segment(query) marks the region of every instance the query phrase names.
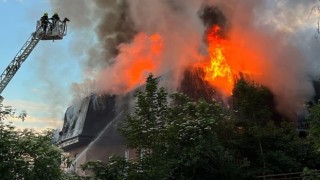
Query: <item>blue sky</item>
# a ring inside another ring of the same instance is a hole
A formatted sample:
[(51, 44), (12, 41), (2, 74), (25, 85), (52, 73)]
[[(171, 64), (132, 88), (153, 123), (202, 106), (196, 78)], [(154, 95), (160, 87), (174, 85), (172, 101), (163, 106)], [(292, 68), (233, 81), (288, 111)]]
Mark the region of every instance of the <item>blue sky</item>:
[[(18, 120), (13, 120), (18, 127), (25, 127), (37, 129), (56, 128), (61, 127), (64, 114), (64, 110), (68, 107), (71, 100), (71, 87), (72, 82), (80, 82), (82, 78), (80, 63), (70, 52), (70, 45), (75, 36), (70, 28), (68, 34), (62, 41), (40, 41), (33, 51), (13, 78), (1, 95), (5, 98), (4, 105), (8, 105), (14, 107), (18, 112), (23, 110), (27, 112), (28, 116), (25, 122)], [(1, 24), (0, 33), (1, 38), (0, 49), (0, 71), (2, 72), (12, 60), (16, 54), (29, 37), (31, 33), (35, 31), (36, 21), (42, 16), (44, 12), (48, 12), (50, 17), (54, 13), (51, 9), (50, 4), (47, 0), (0, 0), (0, 20)]]

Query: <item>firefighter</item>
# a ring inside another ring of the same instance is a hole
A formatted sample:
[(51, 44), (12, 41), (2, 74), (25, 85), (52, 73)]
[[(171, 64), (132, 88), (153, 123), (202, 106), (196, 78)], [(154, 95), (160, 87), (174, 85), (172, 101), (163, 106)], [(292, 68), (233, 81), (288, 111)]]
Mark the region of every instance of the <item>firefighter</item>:
[(41, 18), (41, 25), (43, 29), (43, 32), (46, 33), (47, 27), (49, 22), (48, 13), (44, 13), (44, 14)]
[(60, 18), (58, 14), (58, 13), (55, 12), (53, 16), (50, 18), (52, 21), (53, 27), (52, 28), (54, 29), (57, 23), (57, 21), (61, 22)]

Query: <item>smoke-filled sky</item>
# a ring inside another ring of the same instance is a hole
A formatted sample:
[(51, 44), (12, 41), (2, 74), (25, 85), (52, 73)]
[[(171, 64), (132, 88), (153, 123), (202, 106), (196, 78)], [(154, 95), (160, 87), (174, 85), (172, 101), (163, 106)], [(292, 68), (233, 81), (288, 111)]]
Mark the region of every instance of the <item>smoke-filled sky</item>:
[[(170, 89), (178, 88), (184, 71), (195, 63), (203, 61), (208, 55), (205, 38), (208, 26), (200, 17), (206, 7), (216, 7), (222, 15), (216, 21), (223, 21), (224, 36), (230, 48), (227, 60), (231, 68), (251, 73), (250, 78), (266, 86), (275, 94), (279, 110), (289, 115), (295, 113), (303, 101), (311, 98), (314, 94), (312, 81), (318, 79), (320, 75), (319, 64), (319, 43), (316, 39), (317, 23), (319, 13), (316, 8), (320, 5), (316, 0), (205, 0), (78, 0), (21, 1), (1, 1), (0, 6), (11, 4), (22, 4), (29, 5), (15, 11), (25, 16), (29, 16), (28, 21), (42, 15), (38, 8), (42, 6), (47, 8), (49, 12), (56, 12), (71, 19), (69, 27), (70, 36), (65, 41), (53, 48), (60, 53), (54, 53), (52, 45), (45, 43), (40, 51), (35, 56), (31, 69), (38, 69), (33, 75), (37, 81), (41, 81), (41, 97), (37, 100), (44, 102), (60, 113), (73, 98), (80, 98), (94, 91), (118, 94), (123, 94), (133, 89), (142, 83), (150, 72), (158, 76), (173, 71), (163, 84)], [(37, 14), (30, 5), (37, 8)], [(12, 25), (18, 19), (14, 19)], [(22, 32), (18, 31), (19, 37)]]
[[(317, 20), (319, 15), (317, 9), (320, 4), (315, 0), (245, 0), (241, 1), (235, 0), (139, 0), (132, 1), (118, 0), (96, 0), (89, 3), (85, 1), (57, 1), (51, 0), (53, 8), (68, 14), (75, 21), (72, 25), (84, 34), (94, 32), (97, 36), (97, 41), (90, 45), (84, 50), (88, 56), (82, 69), (86, 72), (94, 71), (97, 75), (98, 87), (108, 93), (124, 93), (131, 90), (142, 82), (148, 73), (152, 72), (156, 75), (161, 75), (173, 69), (174, 72), (167, 84), (171, 88), (177, 88), (181, 80), (183, 71), (193, 63), (200, 61), (206, 54), (205, 44), (203, 40), (206, 30), (205, 23), (198, 17), (204, 7), (217, 7), (226, 18), (226, 36), (233, 50), (230, 51), (230, 64), (237, 68), (241, 67), (243, 71), (252, 71), (251, 79), (266, 86), (275, 94), (279, 110), (294, 114), (304, 100), (310, 99), (314, 94), (314, 90), (312, 86), (312, 80), (319, 79), (320, 72), (318, 54), (319, 43), (316, 39)], [(84, 16), (80, 16), (76, 9), (80, 9)], [(79, 39), (75, 44), (79, 44), (84, 39)], [(79, 47), (75, 46), (75, 51)]]

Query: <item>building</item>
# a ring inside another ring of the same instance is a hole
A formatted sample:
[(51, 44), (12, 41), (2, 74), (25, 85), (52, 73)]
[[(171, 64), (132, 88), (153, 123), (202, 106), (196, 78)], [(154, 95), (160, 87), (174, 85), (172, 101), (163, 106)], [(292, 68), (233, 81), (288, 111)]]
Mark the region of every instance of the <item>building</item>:
[(57, 142), (58, 146), (70, 155), (70, 157), (75, 159), (74, 163), (70, 169), (71, 171), (75, 171), (80, 174), (85, 174), (85, 172), (80, 172), (79, 165), (89, 160), (106, 160), (111, 155), (116, 155), (125, 156), (126, 152), (128, 157), (129, 155), (123, 144), (123, 140), (117, 130), (117, 124), (123, 120), (125, 113), (123, 112), (124, 106), (120, 107), (121, 111), (117, 111), (116, 104), (116, 96), (102, 96), (92, 95), (85, 98), (67, 109), (64, 118), (64, 123)]

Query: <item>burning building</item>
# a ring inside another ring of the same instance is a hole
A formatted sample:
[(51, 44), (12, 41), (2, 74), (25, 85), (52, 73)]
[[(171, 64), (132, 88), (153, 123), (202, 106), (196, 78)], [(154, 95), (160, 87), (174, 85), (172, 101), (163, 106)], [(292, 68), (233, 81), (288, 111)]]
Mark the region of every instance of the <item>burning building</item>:
[[(96, 38), (76, 38), (73, 47), (75, 51), (87, 56), (84, 64), (84, 74), (97, 80), (99, 88), (107, 94), (124, 94), (131, 91), (142, 84), (149, 73), (159, 76), (168, 72), (174, 72), (163, 85), (170, 89), (178, 90), (186, 70), (199, 65), (206, 71), (205, 79), (229, 96), (232, 88), (233, 78), (240, 72), (248, 75), (252, 80), (269, 88), (276, 97), (277, 109), (289, 116), (299, 109), (302, 102), (314, 96), (313, 80), (318, 80), (320, 74), (318, 70), (319, 64), (316, 60), (319, 56), (317, 49), (319, 45), (314, 40), (314, 21), (304, 21), (314, 5), (312, 0), (303, 2), (293, 1), (283, 2), (262, 0), (262, 1), (247, 0), (240, 3), (235, 0), (191, 0), (185, 1), (175, 0), (171, 1), (143, 0), (134, 1), (120, 0), (96, 0), (89, 2), (81, 0), (76, 2), (68, 0), (62, 2), (50, 1), (54, 9), (64, 14), (68, 14), (73, 21), (69, 26), (82, 35), (78, 37), (92, 37), (96, 35)], [(73, 9), (80, 9), (87, 14), (86, 18), (80, 17), (77, 10), (71, 11), (67, 7), (78, 7)], [(84, 43), (89, 49), (83, 49)], [(216, 58), (218, 61), (209, 61)]]
[(100, 96), (92, 95), (85, 98), (67, 109), (65, 114), (63, 127), (59, 135), (57, 144), (66, 152), (70, 153), (70, 157), (75, 159), (72, 169), (78, 172), (82, 172), (77, 169), (79, 165), (89, 160), (105, 160), (110, 154), (124, 155), (125, 149), (122, 140), (117, 131), (117, 123), (123, 119), (123, 115), (124, 113), (116, 111), (115, 102), (115, 96)]
[[(123, 156), (125, 155), (125, 147), (122, 139), (117, 130), (117, 125), (123, 118), (124, 113), (116, 111), (115, 96), (102, 96), (92, 95), (85, 98), (71, 106), (66, 110), (63, 127), (59, 134), (59, 137), (57, 141), (58, 146), (68, 153), (71, 158), (74, 159), (72, 166), (66, 170), (73, 171), (83, 175), (86, 173), (80, 170), (79, 165), (90, 160), (106, 160), (108, 156), (113, 154)], [(125, 107), (121, 107), (123, 110)]]
[[(301, 107), (302, 102), (311, 99), (315, 93), (312, 81), (318, 79), (320, 75), (317, 68), (320, 64), (315, 61), (318, 56), (319, 51), (313, 49), (317, 46), (312, 40), (312, 33), (302, 37), (301, 33), (311, 30), (308, 24), (301, 25), (304, 14), (308, 12), (313, 4), (309, 2), (288, 1), (284, 2), (261, 0), (245, 0), (240, 3), (235, 0), (189, 0), (185, 1), (175, 0), (171, 1), (143, 0), (132, 1), (122, 0), (96, 0), (90, 2), (90, 6), (81, 1), (74, 5), (88, 12), (88, 17), (94, 17), (90, 22), (78, 17), (78, 13), (68, 12), (79, 29), (85, 31), (87, 27), (95, 26), (99, 41), (87, 50), (88, 60), (84, 69), (87, 74), (95, 74), (87, 71), (99, 72), (95, 78), (101, 91), (105, 94), (116, 95), (105, 98), (93, 96), (87, 97), (67, 110), (63, 128), (60, 138), (60, 146), (67, 151), (79, 153), (94, 140), (105, 127), (109, 127), (108, 134), (102, 136), (115, 143), (107, 147), (116, 147), (113, 152), (124, 155), (125, 150), (122, 144), (121, 138), (117, 132), (114, 119), (123, 119), (122, 108), (117, 108), (115, 99), (131, 92), (138, 87), (143, 85), (148, 74), (152, 73), (156, 76), (163, 76), (160, 85), (170, 90), (184, 92), (194, 98), (202, 97), (209, 100), (213, 97), (223, 100), (231, 95), (235, 80), (241, 72), (252, 80), (267, 87), (275, 95), (276, 109), (283, 114), (292, 118)], [(74, 1), (52, 1), (53, 6), (63, 13), (64, 9), (59, 7), (67, 7), (73, 5)], [(99, 109), (99, 99), (106, 104)], [(101, 17), (99, 21), (94, 18)], [(79, 44), (87, 44), (80, 42), (75, 42)], [(311, 46), (312, 50), (305, 48)]]

